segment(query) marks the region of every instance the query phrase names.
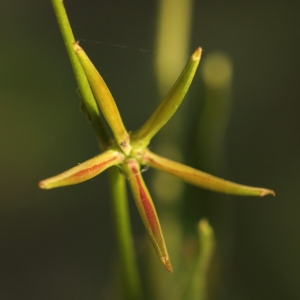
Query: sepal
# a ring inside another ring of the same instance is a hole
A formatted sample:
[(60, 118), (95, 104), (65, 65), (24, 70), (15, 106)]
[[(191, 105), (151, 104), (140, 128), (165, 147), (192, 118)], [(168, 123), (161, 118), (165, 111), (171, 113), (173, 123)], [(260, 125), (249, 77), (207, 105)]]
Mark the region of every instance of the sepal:
[(243, 185), (222, 179), (177, 162), (159, 156), (148, 150), (147, 150), (144, 155), (142, 163), (172, 175), (188, 183), (199, 187), (217, 192), (235, 195), (248, 196), (260, 196), (271, 195), (275, 196), (274, 191), (268, 189)]
[(129, 135), (124, 125), (118, 109), (111, 93), (103, 79), (93, 64), (88, 57), (83, 49), (79, 45), (77, 41), (74, 45), (74, 50), (78, 58), (85, 73), (91, 88), (103, 115), (111, 129), (117, 142), (119, 146), (125, 154), (129, 154), (131, 150)]
[(141, 175), (139, 163), (134, 158), (130, 158), (126, 160), (123, 166), (126, 174), (128, 178), (135, 202), (145, 227), (151, 239), (153, 245), (161, 261), (165, 267), (169, 272), (173, 271), (167, 250), (164, 239), (160, 224), (155, 208), (148, 190)]
[(103, 153), (72, 168), (60, 174), (50, 178), (43, 180), (39, 182), (39, 187), (43, 189), (49, 189), (57, 187), (72, 185), (83, 182), (92, 178), (96, 176), (111, 166), (116, 165), (122, 163), (124, 159), (124, 155), (119, 152), (115, 150), (108, 150)]
[(144, 146), (145, 147), (148, 145), (151, 139), (168, 121), (173, 115), (176, 111), (180, 105), (190, 86), (200, 61), (202, 50), (201, 48), (197, 48), (190, 58), (187, 64), (179, 77), (171, 89), (162, 102), (146, 122), (137, 130), (133, 132), (132, 137), (133, 143), (138, 140), (143, 140)]

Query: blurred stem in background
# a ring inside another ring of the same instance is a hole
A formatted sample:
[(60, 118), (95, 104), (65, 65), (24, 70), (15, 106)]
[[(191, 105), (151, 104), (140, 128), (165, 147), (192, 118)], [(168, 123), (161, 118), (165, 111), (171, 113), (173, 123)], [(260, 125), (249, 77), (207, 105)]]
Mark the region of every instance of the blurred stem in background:
[(224, 168), (224, 140), (228, 122), (230, 117), (231, 105), (232, 65), (228, 56), (221, 52), (214, 52), (208, 55), (207, 55), (202, 64), (201, 73), (204, 85), (204, 95), (203, 99), (204, 101), (198, 125), (197, 136), (197, 148), (201, 156), (199, 159), (204, 170), (210, 169), (208, 170), (213, 173), (218, 172), (220, 168)]
[[(178, 283), (180, 278), (180, 267), (181, 259), (180, 255), (182, 244), (182, 229), (179, 211), (183, 193), (184, 183), (175, 178), (160, 172), (155, 172), (152, 179), (153, 193), (153, 200), (157, 200), (155, 204), (157, 208), (168, 247), (174, 270), (172, 275), (167, 274), (153, 262), (156, 258), (154, 252), (150, 250), (148, 256), (152, 258), (147, 263), (149, 271), (146, 275), (154, 288), (149, 291), (149, 299), (179, 299), (180, 291), (181, 287)], [(166, 93), (172, 86), (178, 76), (181, 72), (190, 54), (190, 34), (192, 19), (193, 0), (159, 0), (157, 23), (156, 46), (155, 68), (157, 79), (158, 99), (163, 99)], [(182, 105), (166, 126), (161, 131), (159, 136), (155, 139), (154, 146), (157, 153), (177, 161), (183, 162), (182, 145), (183, 135), (186, 129), (185, 122), (186, 113)]]
[[(224, 153), (224, 144), (227, 128), (231, 113), (232, 95), (232, 79), (233, 69), (231, 61), (227, 55), (221, 52), (215, 51), (205, 56), (200, 67), (202, 83), (201, 102), (197, 107), (196, 121), (192, 123), (193, 128), (189, 129), (197, 131), (190, 142), (196, 146), (192, 148), (193, 153), (189, 154), (194, 160), (189, 162), (195, 165), (200, 169), (218, 176), (225, 177), (228, 170)], [(185, 224), (187, 234), (194, 230), (195, 224), (201, 215), (208, 218), (216, 230), (217, 244), (212, 262), (207, 289), (209, 290), (209, 299), (219, 299), (220, 293), (224, 293), (230, 280), (230, 274), (228, 274), (230, 268), (231, 248), (234, 229), (232, 228), (233, 210), (233, 202), (220, 200), (221, 195), (198, 189), (188, 186), (186, 192), (188, 200), (184, 202)], [(188, 195), (194, 195), (190, 198)]]
[(208, 272), (210, 267), (215, 245), (214, 233), (212, 228), (209, 224), (206, 219), (202, 219), (198, 224), (198, 240), (199, 246), (198, 253), (193, 262), (193, 267), (187, 282), (185, 291), (182, 299), (189, 300), (209, 300), (208, 282)]
[[(182, 299), (197, 299), (201, 300), (208, 299), (207, 273), (214, 246), (214, 237), (212, 229), (206, 221), (200, 221), (199, 225), (200, 239), (200, 249), (192, 261), (190, 270), (184, 270), (181, 251), (185, 245), (181, 244), (186, 242), (183, 237), (183, 225), (180, 212), (183, 199), (189, 201), (186, 192), (184, 196), (183, 183), (165, 174), (155, 173), (153, 177), (153, 182), (155, 195), (154, 199), (160, 199), (157, 204), (162, 225), (170, 251), (170, 256), (173, 262), (174, 272), (173, 277), (163, 275), (162, 270), (155, 268), (151, 271), (153, 284), (160, 287), (152, 290), (152, 299)], [(230, 113), (231, 103), (231, 89), (232, 67), (231, 63), (227, 56), (221, 53), (215, 53), (208, 56), (202, 67), (202, 76), (204, 84), (204, 102), (196, 129), (192, 128), (196, 133), (196, 144), (195, 151), (199, 151), (201, 155), (196, 154), (201, 162), (201, 166), (213, 172), (217, 172), (224, 166), (223, 145), (225, 133)], [(156, 69), (159, 98), (163, 97), (166, 90), (171, 86), (175, 76), (179, 74), (190, 51), (190, 35), (193, 0), (161, 0), (159, 6), (157, 41)], [(188, 129), (185, 121), (189, 118), (188, 113), (182, 106), (170, 123), (162, 131), (156, 142), (155, 147), (157, 152), (178, 161), (183, 161), (183, 150), (181, 146), (185, 140), (184, 135)], [(201, 197), (191, 202), (199, 208), (199, 201), (206, 201)], [(195, 209), (198, 214), (198, 221), (205, 213)], [(184, 280), (186, 287), (181, 284)], [(205, 227), (204, 232), (200, 231)], [(185, 290), (184, 295), (181, 290)], [(196, 227), (196, 221), (193, 226)]]

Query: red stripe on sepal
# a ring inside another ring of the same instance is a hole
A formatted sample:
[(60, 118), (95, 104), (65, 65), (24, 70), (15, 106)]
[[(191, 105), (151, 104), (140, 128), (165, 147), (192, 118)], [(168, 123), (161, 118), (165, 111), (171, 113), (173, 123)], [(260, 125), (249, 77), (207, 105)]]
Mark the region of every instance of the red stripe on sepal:
[(114, 150), (108, 150), (103, 153), (68, 170), (58, 175), (44, 180), (39, 183), (39, 187), (45, 189), (49, 189), (64, 186), (71, 185), (83, 182), (96, 176), (108, 168), (114, 165), (121, 163), (124, 159), (124, 155)]
[(153, 245), (161, 261), (165, 267), (169, 272), (173, 271), (165, 243), (159, 220), (152, 200), (148, 190), (141, 175), (139, 163), (133, 158), (128, 158), (124, 164), (124, 169), (128, 178), (129, 182), (138, 210), (143, 222), (146, 229), (151, 239)]

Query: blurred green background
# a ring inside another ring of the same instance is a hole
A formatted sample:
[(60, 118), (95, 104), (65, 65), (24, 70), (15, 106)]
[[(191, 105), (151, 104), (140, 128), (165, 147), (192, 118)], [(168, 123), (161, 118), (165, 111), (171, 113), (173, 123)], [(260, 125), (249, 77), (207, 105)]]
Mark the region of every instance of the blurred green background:
[[(107, 173), (102, 174), (94, 179), (80, 185), (48, 191), (38, 189), (37, 182), (73, 166), (99, 153), (94, 133), (80, 110), (80, 102), (76, 94), (76, 85), (50, 1), (33, 1), (1, 0), (0, 5), (0, 143), (0, 299), (108, 299), (115, 267), (115, 245)], [(300, 144), (299, 133), (300, 121), (299, 80), (300, 20), (299, 16), (300, 2), (295, 0), (279, 1), (264, 0), (255, 2), (231, 0), (227, 1), (194, 1), (190, 52), (200, 45), (203, 49), (203, 59), (216, 49), (225, 52), (231, 59), (234, 71), (232, 111), (225, 137), (224, 152), (226, 171), (215, 174), (237, 182), (271, 188), (276, 191), (277, 197), (250, 198), (219, 196), (207, 204), (197, 201), (197, 191), (190, 192), (188, 199), (201, 218), (205, 209), (214, 226), (222, 259), (224, 283), (221, 299), (239, 300), (300, 299), (300, 205), (299, 198)], [(130, 47), (125, 48), (86, 42), (82, 44), (112, 91), (128, 130), (137, 129), (150, 114), (158, 101), (154, 70), (156, 25), (158, 1), (120, 1), (114, 0), (92, 1), (66, 0), (65, 3), (76, 38)], [(195, 79), (185, 106), (194, 115), (197, 102), (201, 101), (200, 74)], [(137, 242), (144, 236), (144, 230), (131, 200), (133, 229)], [(187, 133), (184, 141), (193, 140), (195, 132), (191, 129)], [(193, 143), (184, 145), (185, 151), (191, 146), (195, 150)], [(146, 181), (150, 179), (152, 171), (146, 173)], [(192, 158), (188, 155), (187, 161), (192, 165)], [(151, 51), (140, 51), (132, 48), (147, 49)]]

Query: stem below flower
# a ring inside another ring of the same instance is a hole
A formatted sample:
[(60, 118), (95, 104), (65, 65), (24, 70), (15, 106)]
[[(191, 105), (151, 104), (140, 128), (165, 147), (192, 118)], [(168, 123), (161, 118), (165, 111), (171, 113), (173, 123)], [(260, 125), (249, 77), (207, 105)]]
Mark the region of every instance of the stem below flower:
[(138, 300), (143, 299), (139, 273), (134, 254), (135, 252), (132, 237), (127, 199), (125, 178), (116, 167), (109, 168), (111, 191), (113, 202), (114, 220), (116, 232), (118, 249), (122, 271), (124, 288), (125, 288), (128, 300)]

